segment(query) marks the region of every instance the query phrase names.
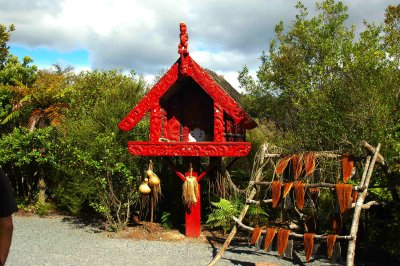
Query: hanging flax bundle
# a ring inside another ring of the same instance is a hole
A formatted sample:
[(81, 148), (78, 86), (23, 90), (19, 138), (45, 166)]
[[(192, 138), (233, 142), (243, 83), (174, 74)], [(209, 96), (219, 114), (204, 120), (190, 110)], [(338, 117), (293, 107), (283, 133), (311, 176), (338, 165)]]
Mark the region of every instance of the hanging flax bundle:
[(285, 198), (290, 191), (293, 185), (293, 182), (289, 182), (291, 183), (284, 183), (284, 186), (282, 198)]
[(291, 159), (292, 164), (292, 168), (294, 175), (294, 179), (297, 180), (300, 176), (302, 171), (303, 165), (303, 155), (301, 154), (299, 155), (293, 155)]
[(253, 229), (251, 240), (250, 243), (251, 245), (255, 245), (258, 241), (260, 236), (261, 236), (262, 231), (262, 227), (258, 227), (258, 226)]
[(306, 259), (307, 262), (309, 262), (311, 256), (313, 251), (314, 243), (314, 234), (312, 233), (304, 233), (304, 247)]
[(342, 157), (342, 168), (343, 180), (346, 184), (350, 178), (351, 178), (354, 166), (354, 160), (350, 158), (348, 154), (344, 154)]
[(192, 176), (185, 176), (186, 179), (182, 186), (183, 190), (183, 200), (184, 204), (190, 207), (192, 205), (196, 203), (197, 203), (198, 193), (198, 183), (196, 177)]
[(311, 176), (315, 170), (316, 164), (316, 157), (315, 153), (311, 153), (304, 155), (305, 167), (305, 175), (307, 176)]
[(290, 230), (285, 229), (281, 228), (279, 230), (278, 228), (277, 239), (278, 251), (278, 255), (281, 256), (285, 250), (287, 246), (289, 236), (290, 232)]
[(346, 184), (340, 183), (335, 185), (337, 196), (338, 202), (339, 204), (340, 214), (344, 214), (347, 210), (351, 202), (352, 188), (354, 187), (350, 184)]
[(276, 232), (276, 228), (266, 228), (266, 234), (264, 244), (264, 250), (267, 250), (271, 244), (275, 236)]
[(281, 195), (281, 191), (282, 183), (279, 181), (272, 181), (271, 185), (272, 197), (272, 207), (275, 209), (280, 199)]
[(291, 155), (290, 157), (289, 155), (282, 158), (279, 160), (275, 169), (276, 174), (281, 175), (284, 171), (286, 168), (288, 164), (291, 159)]
[(327, 254), (328, 258), (331, 258), (336, 240), (337, 235), (328, 235), (327, 238)]
[(305, 189), (305, 184), (300, 181), (295, 181), (293, 187), (294, 185), (294, 192), (296, 203), (297, 208), (301, 210), (304, 208)]

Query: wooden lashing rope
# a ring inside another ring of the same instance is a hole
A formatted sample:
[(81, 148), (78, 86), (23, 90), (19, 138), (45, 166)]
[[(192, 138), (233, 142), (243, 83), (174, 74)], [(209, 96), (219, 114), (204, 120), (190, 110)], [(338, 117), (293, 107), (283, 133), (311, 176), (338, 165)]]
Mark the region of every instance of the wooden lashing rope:
[(309, 262), (310, 258), (311, 258), (314, 246), (314, 233), (304, 233), (304, 247), (306, 259), (307, 262)]
[(283, 173), (291, 159), (291, 155), (290, 157), (289, 155), (284, 157), (279, 160), (275, 169), (275, 171), (277, 175), (281, 175)]
[(293, 182), (288, 182), (290, 183), (284, 183), (284, 186), (282, 198), (285, 198), (287, 196), (291, 189), (293, 185)]
[(252, 233), (252, 235), (250, 243), (251, 245), (255, 245), (258, 241), (260, 236), (261, 236), (262, 230), (263, 227), (255, 227)]
[(327, 254), (328, 258), (331, 258), (336, 240), (337, 235), (328, 235), (327, 238)]
[(294, 185), (294, 191), (296, 203), (297, 208), (301, 210), (304, 208), (305, 189), (305, 184), (300, 181), (295, 181), (293, 187)]
[(277, 240), (278, 250), (278, 255), (281, 256), (285, 250), (287, 246), (289, 235), (291, 230), (280, 228), (278, 230)]
[(307, 176), (311, 176), (313, 173), (315, 169), (316, 165), (316, 154), (314, 153), (309, 153), (305, 155), (304, 154), (305, 168), (305, 175)]
[(339, 183), (335, 185), (340, 212), (342, 215), (347, 211), (349, 206), (351, 202), (351, 198), (353, 187), (351, 184), (347, 184)]
[(303, 155), (301, 154), (299, 155), (292, 155), (291, 161), (292, 163), (292, 169), (294, 174), (293, 175), (295, 180), (296, 180), (300, 177), (303, 167)]
[(279, 201), (281, 196), (281, 192), (282, 182), (278, 181), (272, 181), (271, 185), (272, 199), (272, 207), (275, 209)]
[(276, 232), (276, 228), (266, 228), (266, 234), (264, 244), (264, 250), (267, 250), (271, 244), (275, 236)]
[(341, 161), (342, 163), (342, 170), (343, 180), (346, 184), (348, 182), (352, 175), (352, 173), (354, 165), (354, 160), (351, 158), (350, 158), (349, 154), (344, 154)]

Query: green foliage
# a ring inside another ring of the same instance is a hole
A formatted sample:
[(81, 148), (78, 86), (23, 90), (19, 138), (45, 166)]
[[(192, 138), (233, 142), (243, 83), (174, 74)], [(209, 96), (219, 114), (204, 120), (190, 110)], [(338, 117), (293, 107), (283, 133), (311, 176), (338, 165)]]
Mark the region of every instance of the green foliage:
[(36, 192), (36, 187), (40, 178), (43, 178), (48, 183), (52, 184), (51, 169), (56, 160), (55, 156), (52, 152), (53, 148), (54, 132), (52, 128), (46, 128), (31, 132), (24, 128), (15, 128), (11, 133), (3, 135), (0, 139), (0, 163), (4, 169), (12, 169), (8, 171), (11, 182), (15, 185), (15, 189), (18, 196), (32, 201)]
[(161, 222), (160, 220), (162, 226), (166, 229), (172, 229), (173, 225), (172, 224), (171, 217), (171, 213), (167, 212), (162, 212), (161, 218)]
[(138, 200), (138, 194), (136, 186), (136, 176), (142, 171), (141, 167), (145, 164), (142, 158), (132, 157), (126, 150), (126, 142), (130, 139), (143, 138), (147, 135), (148, 125), (145, 121), (139, 124), (132, 133), (125, 134), (119, 131), (117, 126), (120, 121), (143, 95), (146, 89), (146, 85), (142, 79), (116, 71), (95, 72), (84, 72), (75, 77), (69, 96), (70, 106), (62, 123), (59, 127), (59, 134), (57, 150), (59, 161), (56, 167), (60, 173), (59, 178), (60, 185), (56, 192), (56, 197), (59, 201), (61, 206), (68, 208), (71, 212), (75, 213), (89, 206), (105, 217), (111, 226), (117, 230), (123, 228), (126, 224), (130, 215), (131, 208)]
[(257, 80), (252, 80), (246, 67), (240, 74), (241, 86), (247, 90), (248, 94), (244, 100), (244, 104), (254, 114), (265, 118), (276, 126), (277, 133), (285, 134), (286, 138), (282, 145), (295, 150), (303, 149), (314, 150), (350, 150), (358, 152), (358, 144), (361, 139), (366, 139), (372, 143), (382, 142), (394, 127), (392, 110), (396, 107), (397, 82), (399, 74), (393, 61), (387, 60), (382, 27), (368, 24), (357, 40), (354, 33), (355, 28), (346, 26), (347, 15), (347, 7), (340, 2), (329, 0), (316, 3), (317, 16), (309, 17), (307, 8), (301, 3), (297, 4), (298, 13), (293, 23), (286, 30), (282, 21), (275, 27), (276, 39), (271, 42), (268, 53), (264, 52), (261, 57), (261, 65), (257, 73)]
[(231, 201), (221, 198), (219, 202), (210, 202), (215, 207), (212, 211), (208, 217), (207, 224), (211, 228), (222, 228), (225, 234), (229, 229), (231, 229), (234, 224), (234, 219), (233, 221), (232, 216), (238, 216), (240, 212), (240, 209), (242, 205), (239, 201)]

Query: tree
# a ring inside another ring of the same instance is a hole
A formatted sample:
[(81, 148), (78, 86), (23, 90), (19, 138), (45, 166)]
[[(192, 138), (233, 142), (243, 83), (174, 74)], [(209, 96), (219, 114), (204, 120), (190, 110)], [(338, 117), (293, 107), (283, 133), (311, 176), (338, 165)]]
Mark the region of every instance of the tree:
[(89, 206), (104, 216), (112, 228), (118, 230), (125, 226), (130, 217), (131, 209), (138, 200), (137, 179), (143, 169), (144, 159), (131, 156), (126, 149), (127, 139), (144, 139), (148, 134), (148, 125), (146, 121), (141, 123), (132, 133), (125, 134), (119, 131), (117, 126), (119, 122), (139, 100), (143, 96), (147, 86), (143, 79), (136, 77), (134, 73), (126, 75), (118, 71), (113, 70), (101, 72), (96, 71), (80, 73), (74, 80), (70, 95), (70, 106), (63, 122), (59, 127), (58, 147), (57, 151), (59, 160), (57, 164), (59, 189), (54, 192), (61, 206), (68, 208), (71, 212), (76, 213)]
[(383, 27), (365, 23), (366, 28), (356, 39), (354, 26), (350, 27), (346, 26), (348, 15), (346, 6), (333, 0), (316, 2), (317, 15), (310, 18), (306, 7), (300, 1), (296, 6), (298, 13), (293, 23), (286, 30), (282, 21), (275, 28), (276, 38), (271, 42), (268, 53), (264, 52), (261, 57), (261, 65), (257, 72), (257, 80), (252, 81), (244, 68), (241, 74), (241, 84), (248, 92), (247, 103), (254, 111), (273, 121), (279, 131), (290, 136), (289, 147), (296, 149), (336, 149), (357, 151), (359, 140), (364, 139), (374, 142), (383, 141), (393, 126), (392, 111), (396, 103), (393, 97), (395, 90), (395, 83), (386, 81), (391, 74), (389, 63), (385, 56), (385, 47), (382, 35)]

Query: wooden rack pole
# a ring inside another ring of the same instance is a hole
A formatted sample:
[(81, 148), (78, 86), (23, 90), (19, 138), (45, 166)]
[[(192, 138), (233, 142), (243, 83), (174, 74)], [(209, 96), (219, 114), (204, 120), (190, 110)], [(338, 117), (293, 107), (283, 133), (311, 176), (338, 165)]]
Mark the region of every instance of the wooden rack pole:
[[(336, 184), (322, 182), (320, 183), (305, 184), (305, 189), (310, 188), (330, 188), (334, 189), (336, 185)], [(257, 185), (266, 186), (271, 185), (271, 182), (266, 181), (262, 181), (256, 182), (257, 181), (253, 181), (249, 183), (253, 185)], [(363, 191), (365, 189), (364, 186), (355, 186), (354, 185), (353, 190), (359, 191)]]
[(359, 195), (357, 199), (350, 232), (350, 236), (353, 238), (349, 242), (347, 256), (347, 261), (346, 265), (350, 266), (354, 266), (355, 251), (359, 221), (363, 204), (364, 201), (367, 195), (368, 190), (368, 186), (373, 172), (375, 163), (378, 157), (381, 145), (380, 143), (376, 147), (373, 158), (368, 168), (367, 175), (364, 182), (363, 187), (365, 187), (364, 191)]
[[(230, 243), (234, 237), (237, 231), (237, 225), (235, 224), (227, 238), (217, 254), (209, 264), (208, 266), (212, 266), (216, 265), (216, 264), (228, 247)], [(238, 218), (239, 222), (243, 220), (247, 212), (250, 205), (246, 203), (245, 204)], [(257, 192), (256, 188), (252, 187), (248, 187), (248, 191), (250, 190), (249, 194), (248, 195), (247, 200), (252, 200), (256, 194)], [(261, 166), (264, 164), (265, 154), (265, 153), (267, 149), (265, 144), (264, 144), (261, 149), (261, 153), (260, 164)], [(255, 181), (259, 181), (262, 177), (262, 168), (263, 167), (260, 167), (255, 174)]]
[[(232, 218), (236, 223), (238, 226), (248, 231), (253, 231), (254, 229), (254, 228), (243, 224), (237, 217), (232, 216)], [(304, 236), (304, 234), (300, 234), (292, 232), (289, 234), (291, 237), (298, 238), (303, 238)], [(350, 240), (353, 238), (349, 235), (343, 236), (339, 236), (339, 235), (335, 238), (340, 239)], [(326, 239), (327, 237), (327, 235), (314, 235), (314, 238), (317, 239)], [(262, 233), (265, 233), (266, 231), (267, 230), (262, 230)]]

